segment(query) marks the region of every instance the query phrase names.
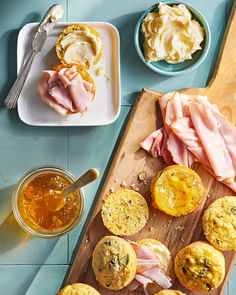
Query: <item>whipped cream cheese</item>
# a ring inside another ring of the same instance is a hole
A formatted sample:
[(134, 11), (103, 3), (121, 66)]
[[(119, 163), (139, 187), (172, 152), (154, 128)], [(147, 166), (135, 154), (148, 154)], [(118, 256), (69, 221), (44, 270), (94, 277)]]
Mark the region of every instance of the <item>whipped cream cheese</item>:
[(160, 60), (164, 60), (171, 64), (182, 62), (185, 60), (191, 59), (194, 52), (201, 49), (200, 45), (204, 38), (204, 30), (199, 23), (199, 22), (193, 19), (191, 13), (186, 6), (182, 4), (170, 6), (160, 2), (157, 12), (152, 12), (147, 14), (142, 23), (141, 30), (144, 37), (144, 54), (147, 61), (151, 62)]
[(76, 30), (68, 34), (61, 40), (60, 44), (64, 51), (64, 58), (67, 63), (77, 63), (84, 64), (85, 62), (91, 65), (95, 60), (102, 47), (102, 42), (100, 37), (92, 33), (89, 29), (90, 28), (87, 28), (83, 30)]

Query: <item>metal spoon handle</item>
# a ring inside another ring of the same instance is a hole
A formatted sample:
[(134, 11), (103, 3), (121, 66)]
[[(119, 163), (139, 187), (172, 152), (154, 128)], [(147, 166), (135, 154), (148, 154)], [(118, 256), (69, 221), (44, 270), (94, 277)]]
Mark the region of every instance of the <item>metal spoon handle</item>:
[(64, 190), (63, 193), (64, 196), (68, 195), (80, 188), (92, 182), (98, 178), (99, 176), (99, 172), (97, 169), (93, 168), (91, 169), (90, 169), (86, 172), (77, 180), (71, 185)]
[(20, 71), (18, 75), (16, 80), (13, 85), (4, 102), (7, 108), (11, 109), (16, 107), (19, 96), (25, 83), (27, 77), (29, 73), (32, 63), (37, 52), (31, 50)]

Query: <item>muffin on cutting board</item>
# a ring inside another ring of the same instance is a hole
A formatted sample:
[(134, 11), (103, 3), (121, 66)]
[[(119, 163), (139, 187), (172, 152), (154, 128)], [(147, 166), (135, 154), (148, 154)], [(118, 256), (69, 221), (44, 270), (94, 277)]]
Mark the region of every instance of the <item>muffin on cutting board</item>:
[(205, 292), (213, 290), (220, 286), (224, 278), (225, 274), (225, 260), (223, 254), (212, 246), (205, 242), (197, 241), (187, 246), (179, 251), (175, 258), (174, 265), (176, 275), (182, 285), (186, 288), (194, 291)]
[(130, 243), (123, 239), (119, 237), (115, 236), (106, 236), (101, 239), (97, 244), (93, 252), (92, 261), (92, 267), (96, 277), (96, 279), (100, 284), (106, 288), (113, 290), (119, 290), (123, 288), (129, 284), (134, 278), (136, 273), (137, 261), (136, 255), (134, 250)]

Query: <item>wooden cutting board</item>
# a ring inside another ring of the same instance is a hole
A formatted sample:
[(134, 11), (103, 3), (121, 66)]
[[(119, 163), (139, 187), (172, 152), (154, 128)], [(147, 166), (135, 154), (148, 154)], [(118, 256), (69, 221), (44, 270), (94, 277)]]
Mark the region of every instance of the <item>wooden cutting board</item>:
[[(158, 105), (158, 100), (161, 94), (147, 89), (144, 89), (140, 94), (134, 106), (128, 123), (122, 137), (106, 179), (90, 218), (90, 220), (86, 227), (73, 259), (73, 263), (64, 282), (64, 285), (79, 282), (84, 282), (93, 286), (105, 295), (120, 294), (143, 294), (141, 288), (131, 293), (126, 288), (117, 293), (100, 287), (96, 281), (91, 266), (91, 258), (93, 250), (98, 241), (104, 236), (110, 234), (103, 225), (100, 212), (103, 201), (111, 188), (115, 190), (119, 188), (121, 183), (125, 181), (128, 187), (135, 183), (139, 188), (141, 193), (146, 199), (149, 204), (150, 212), (150, 217), (145, 227), (137, 234), (128, 238), (134, 240), (148, 237), (157, 239), (163, 242), (170, 250), (173, 257), (175, 257), (176, 253), (191, 242), (198, 240), (205, 240), (202, 228), (202, 215), (204, 210), (217, 198), (228, 195), (235, 195), (230, 189), (214, 180), (201, 166), (196, 164), (194, 168), (201, 177), (206, 188), (206, 192), (204, 200), (200, 206), (192, 213), (184, 217), (176, 218), (166, 215), (157, 210), (152, 208), (150, 204), (150, 195), (149, 188), (151, 180), (158, 170), (162, 169), (165, 165), (161, 158), (157, 159), (150, 156), (143, 150), (140, 147), (139, 143), (150, 133), (158, 128), (162, 125), (162, 119)], [(217, 104), (222, 112), (235, 124), (236, 118), (236, 20), (235, 6), (234, 4), (229, 22), (226, 35), (218, 61), (215, 72), (212, 79), (206, 88), (196, 89), (185, 89), (180, 91), (186, 93), (207, 95), (210, 101)], [(225, 252), (224, 254), (226, 261), (226, 274), (224, 282), (217, 290), (207, 293), (213, 295), (223, 294), (223, 290), (229, 276), (235, 257), (235, 253), (231, 252)], [(185, 291), (188, 295), (201, 294), (184, 289), (179, 283), (172, 270), (171, 276), (173, 280), (173, 288)], [(138, 181), (137, 176), (142, 171), (146, 171), (148, 176), (146, 186)]]

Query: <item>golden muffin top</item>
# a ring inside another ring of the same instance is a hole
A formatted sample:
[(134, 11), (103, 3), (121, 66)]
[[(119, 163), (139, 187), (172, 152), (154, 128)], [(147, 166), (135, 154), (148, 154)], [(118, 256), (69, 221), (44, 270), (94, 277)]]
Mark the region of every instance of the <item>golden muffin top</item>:
[(225, 274), (225, 262), (223, 254), (210, 245), (204, 242), (197, 241), (180, 250), (176, 256), (174, 265), (175, 267), (175, 272), (181, 284), (188, 289), (191, 290), (203, 292), (210, 291), (216, 289), (222, 282), (224, 278)]
[(66, 286), (57, 293), (57, 295), (101, 295), (97, 290), (90, 286), (86, 284), (78, 283), (74, 283), (76, 284), (68, 285)]
[(223, 251), (230, 250), (236, 251), (236, 196), (227, 196), (217, 200), (212, 203), (204, 213), (203, 218), (203, 227), (204, 233), (208, 241), (216, 248)]
[(130, 244), (125, 240), (121, 238), (114, 236), (106, 236), (99, 241), (95, 248), (93, 252), (92, 263), (92, 267), (96, 277), (96, 280), (103, 286), (109, 289), (114, 290), (119, 290), (123, 288), (129, 284), (134, 278), (136, 273), (137, 261), (136, 255), (134, 250)]
[(153, 206), (161, 210), (167, 214), (178, 217), (178, 216), (185, 215), (195, 210), (202, 200), (204, 192), (204, 187), (201, 180), (200, 176), (193, 170), (187, 167), (178, 165), (173, 165), (167, 167), (161, 171), (156, 175), (152, 181), (151, 186), (151, 193), (153, 201)]
[(149, 211), (147, 203), (143, 196), (137, 192), (129, 189), (119, 189), (109, 195), (103, 204), (101, 214), (103, 222), (106, 228), (112, 233), (119, 236), (127, 236), (132, 235), (136, 233), (142, 229), (145, 225), (148, 219)]

